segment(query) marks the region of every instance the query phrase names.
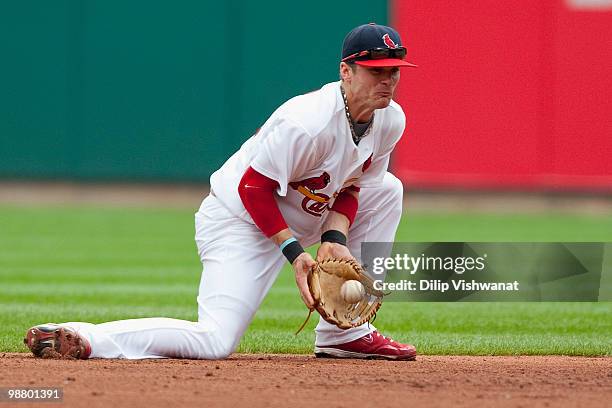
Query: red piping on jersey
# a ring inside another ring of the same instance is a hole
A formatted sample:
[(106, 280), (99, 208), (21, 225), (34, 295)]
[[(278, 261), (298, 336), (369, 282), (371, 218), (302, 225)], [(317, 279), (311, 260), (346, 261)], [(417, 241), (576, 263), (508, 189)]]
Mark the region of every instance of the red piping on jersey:
[(279, 187), (279, 183), (257, 172), (250, 166), (244, 174), (238, 186), (238, 192), (245, 208), (259, 229), (269, 238), (288, 227), (281, 213), (274, 196), (275, 190)]
[[(349, 222), (349, 226), (353, 224), (358, 208), (358, 199), (352, 194), (345, 190), (345, 191), (340, 192), (336, 198), (334, 203), (330, 210), (335, 211), (342, 214), (348, 218)], [(351, 186), (346, 190), (359, 191), (359, 188)]]

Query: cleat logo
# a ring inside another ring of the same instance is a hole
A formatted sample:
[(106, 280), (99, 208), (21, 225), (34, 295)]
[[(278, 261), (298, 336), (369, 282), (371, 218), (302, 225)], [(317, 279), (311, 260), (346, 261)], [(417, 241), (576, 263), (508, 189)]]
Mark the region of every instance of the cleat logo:
[(385, 45), (389, 48), (393, 49), (397, 48), (397, 44), (390, 38), (389, 34), (385, 34), (382, 38)]

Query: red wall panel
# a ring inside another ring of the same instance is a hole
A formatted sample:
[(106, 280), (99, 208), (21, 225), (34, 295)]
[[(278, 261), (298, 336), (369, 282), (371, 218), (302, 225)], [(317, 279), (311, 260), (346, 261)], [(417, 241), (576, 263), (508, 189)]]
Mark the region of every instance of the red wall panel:
[(554, 167), (572, 174), (593, 176), (612, 173), (612, 12), (601, 12), (579, 11), (563, 8), (558, 11), (557, 20), (557, 45), (553, 63), (556, 68), (555, 109), (556, 129)]
[(392, 23), (398, 28), (408, 48), (409, 59), (420, 66), (415, 69), (404, 69), (396, 98), (405, 109), (407, 116), (407, 131), (394, 156), (394, 171), (409, 187), (562, 188), (612, 189), (612, 81), (612, 13), (569, 10), (563, 1), (513, 2), (478, 1), (452, 2), (437, 0), (424, 2), (398, 0), (394, 2)]

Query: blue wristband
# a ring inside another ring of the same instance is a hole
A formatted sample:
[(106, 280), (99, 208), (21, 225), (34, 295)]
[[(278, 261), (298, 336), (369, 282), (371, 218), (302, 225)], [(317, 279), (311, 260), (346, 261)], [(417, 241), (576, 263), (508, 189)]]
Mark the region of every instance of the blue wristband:
[(286, 257), (290, 264), (293, 264), (294, 260), (300, 255), (305, 252), (301, 245), (296, 238), (292, 237), (283, 242), (280, 246), (280, 249), (285, 257)]
[(282, 252), (288, 244), (289, 245), (292, 241), (293, 242), (297, 241), (297, 239), (293, 237), (290, 237), (281, 244), (280, 247), (279, 247)]

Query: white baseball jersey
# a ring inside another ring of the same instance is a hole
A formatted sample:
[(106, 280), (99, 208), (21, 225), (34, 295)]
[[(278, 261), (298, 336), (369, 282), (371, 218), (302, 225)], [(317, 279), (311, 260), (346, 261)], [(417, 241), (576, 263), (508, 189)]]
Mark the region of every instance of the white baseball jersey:
[(247, 140), (235, 154), (228, 159), (222, 167), (211, 176), (210, 182), (213, 193), (231, 213), (251, 223), (252, 219), (244, 207), (238, 193), (238, 184), (248, 167), (279, 183), (276, 199), (282, 214), (291, 230), (299, 236), (318, 233), (325, 214), (340, 191), (351, 185), (365, 187), (380, 184), (388, 167), (390, 154), (403, 133), (405, 125), (405, 116), (400, 106), (393, 100), (387, 108), (376, 110), (370, 133), (356, 146), (353, 141), (338, 81), (327, 84), (319, 90), (292, 98), (279, 107), (256, 134)]

